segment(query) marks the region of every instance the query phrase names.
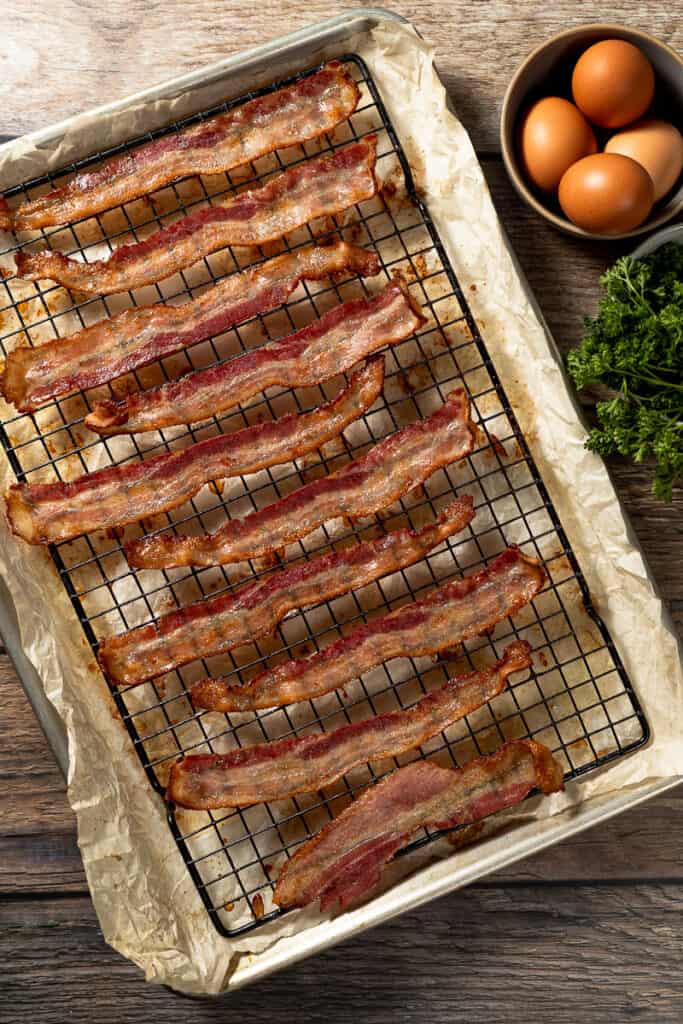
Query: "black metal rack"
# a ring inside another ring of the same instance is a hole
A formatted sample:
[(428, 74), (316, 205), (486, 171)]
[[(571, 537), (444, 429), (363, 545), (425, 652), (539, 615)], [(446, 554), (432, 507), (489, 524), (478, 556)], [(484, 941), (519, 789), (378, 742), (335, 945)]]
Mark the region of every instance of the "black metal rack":
[[(169, 765), (181, 752), (219, 749), (335, 725), (391, 708), (408, 706), (453, 672), (454, 661), (472, 665), (516, 636), (530, 640), (534, 649), (534, 672), (520, 674), (505, 694), (408, 758), (430, 756), (450, 766), (494, 749), (506, 738), (532, 736), (546, 743), (562, 761), (569, 780), (640, 747), (649, 737), (648, 727), (608, 631), (592, 607), (585, 581), (537, 470), (428, 211), (417, 192), (407, 160), (368, 69), (356, 54), (343, 57), (362, 88), (362, 101), (351, 119), (321, 142), (274, 154), (243, 173), (177, 183), (147, 200), (22, 240), (85, 255), (91, 246), (138, 239), (199, 202), (210, 202), (312, 154), (376, 132), (382, 193), (353, 212), (304, 229), (283, 241), (281, 249), (293, 249), (317, 237), (339, 235), (376, 249), (386, 278), (400, 270), (430, 319), (417, 335), (388, 352), (385, 392), (341, 450), (332, 443), (307, 463), (261, 473), (255, 481), (238, 480), (238, 496), (210, 488), (165, 519), (163, 528), (202, 529), (271, 501), (316, 473), (331, 470), (442, 399), (453, 384), (465, 382), (480, 430), (481, 445), (462, 465), (436, 475), (384, 515), (334, 531), (328, 526), (290, 549), (289, 558), (306, 557), (340, 539), (349, 541), (437, 514), (456, 490), (474, 495), (477, 515), (471, 529), (440, 546), (419, 564), (348, 597), (289, 615), (272, 639), (234, 652), (217, 665), (207, 660), (113, 696), (150, 784), (162, 793)], [(405, 658), (354, 682), (348, 691), (300, 706), (232, 717), (198, 712), (190, 703), (186, 686), (199, 676), (228, 670), (241, 679), (289, 654), (319, 649), (338, 629), (424, 592), (426, 588), (482, 564), (512, 541), (545, 562), (550, 580), (531, 608), (436, 664)], [(230, 937), (261, 925), (281, 913), (267, 906), (278, 864), (360, 790), (392, 766), (386, 763), (357, 770), (324, 793), (223, 813), (169, 812), (169, 827), (218, 932)], [(301, 393), (275, 388), (233, 415), (147, 438), (88, 439), (81, 433), (84, 414), (111, 387), (54, 401), (35, 414), (8, 417), (0, 428), (4, 447), (18, 480), (70, 479), (96, 465), (119, 463), (294, 409), (313, 407), (329, 394), (321, 387)], [(157, 618), (162, 611), (240, 584), (233, 567), (134, 574), (126, 565), (119, 537), (94, 535), (50, 548), (52, 557), (94, 653), (101, 637)], [(366, 282), (350, 279), (319, 286), (303, 285), (283, 311), (250, 322), (133, 377), (138, 388), (173, 377), (194, 365), (218, 361), (301, 325), (336, 302), (369, 292)], [(22, 285), (8, 274), (0, 285), (9, 300), (0, 309), (0, 342), (4, 354), (18, 341), (34, 344), (67, 333), (120, 308), (121, 297), (65, 302), (61, 288)], [(182, 299), (243, 263), (264, 259), (273, 252), (228, 250), (159, 285), (127, 294), (127, 305)], [(28, 197), (77, 170), (315, 72), (317, 67), (10, 190), (7, 199)], [(402, 852), (407, 854), (437, 837), (426, 832)], [(248, 563), (249, 574), (268, 571), (264, 563)]]

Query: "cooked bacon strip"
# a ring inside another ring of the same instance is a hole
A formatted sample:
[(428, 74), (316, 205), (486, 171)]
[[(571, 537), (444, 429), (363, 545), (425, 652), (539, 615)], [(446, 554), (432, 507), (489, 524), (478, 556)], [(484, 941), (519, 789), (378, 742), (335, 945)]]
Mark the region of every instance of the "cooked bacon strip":
[(199, 658), (226, 653), (239, 645), (270, 635), (289, 611), (335, 597), (419, 561), (437, 544), (465, 527), (473, 518), (472, 498), (466, 497), (450, 504), (433, 523), (418, 531), (403, 529), (340, 551), (321, 555), (300, 564), (285, 567), (264, 578), (241, 587), (236, 591), (193, 604), (164, 616), (157, 622), (102, 641), (99, 650), (99, 660), (108, 678), (117, 685), (137, 684)]
[(338, 62), (332, 62), (316, 74), (179, 132), (160, 138), (110, 160), (95, 170), (85, 170), (75, 175), (66, 185), (37, 198), (23, 203), (15, 210), (0, 210), (0, 228), (22, 230), (69, 223), (148, 194), (175, 180), (192, 175), (224, 172), (268, 154), (275, 149), (288, 147), (314, 138), (332, 129), (355, 111), (360, 94), (357, 86)]
[(309, 533), (326, 520), (341, 516), (357, 518), (371, 514), (389, 505), (440, 468), (466, 456), (474, 447), (475, 429), (469, 419), (470, 405), (463, 390), (453, 391), (441, 408), (424, 420), (411, 424), (375, 445), (366, 455), (328, 476), (305, 485), (284, 498), (241, 519), (232, 520), (212, 534), (185, 536), (160, 535), (125, 544), (125, 553), (132, 567), (158, 568), (172, 566), (225, 564), (272, 552)]
[(421, 599), (357, 628), (321, 651), (307, 658), (292, 659), (258, 675), (245, 685), (229, 685), (225, 679), (204, 679), (191, 688), (192, 699), (198, 706), (219, 711), (244, 711), (285, 705), (317, 697), (336, 689), (381, 663), (397, 657), (416, 657), (434, 654), (488, 631), (533, 599), (544, 583), (545, 573), (539, 562), (510, 547), (477, 573), (441, 585)]
[(148, 391), (139, 392), (119, 401), (103, 401), (85, 419), (86, 426), (102, 435), (147, 431), (180, 424), (198, 422), (224, 412), (270, 386), (311, 386), (351, 367), (357, 362), (379, 348), (400, 342), (426, 321), (412, 301), (404, 284), (395, 280), (376, 296), (347, 302), (333, 308), (311, 324), (283, 339), (269, 343), (223, 363), (190, 373), (181, 379)]
[(7, 512), (12, 531), (33, 544), (65, 541), (81, 534), (122, 525), (175, 508), (190, 498), (208, 481), (249, 473), (290, 460), (311, 451), (338, 434), (372, 405), (382, 391), (384, 375), (383, 357), (377, 355), (355, 374), (350, 383), (334, 400), (307, 413), (287, 415), (277, 420), (248, 427), (234, 433), (213, 437), (176, 452), (165, 453), (141, 462), (111, 467), (83, 476), (72, 482), (29, 485), (25, 483), (12, 485), (7, 496)]
[(22, 412), (34, 410), (51, 399), (70, 392), (94, 387), (228, 330), (234, 325), (271, 310), (284, 303), (302, 280), (317, 280), (348, 271), (365, 277), (379, 274), (380, 266), (377, 255), (349, 243), (338, 242), (327, 246), (309, 246), (274, 258), (260, 265), (229, 276), (197, 298), (178, 306), (156, 305), (125, 310), (111, 318), (102, 320), (68, 337), (54, 340), (36, 348), (21, 346), (8, 354), (0, 384), (0, 392)]
[(183, 807), (202, 809), (242, 806), (286, 798), (302, 793), (323, 789), (357, 765), (399, 755), (415, 748), (488, 702), (504, 690), (509, 676), (531, 665), (529, 644), (516, 641), (505, 649), (503, 658), (492, 667), (451, 679), (441, 688), (426, 695), (410, 709), (385, 714), (345, 725), (329, 733), (290, 738), (234, 750), (226, 754), (189, 755), (173, 765), (166, 794), (168, 800)]
[(532, 740), (515, 740), (507, 743), (492, 755), (472, 760), (460, 769), (447, 769), (429, 761), (417, 761), (402, 767), (369, 789), (314, 837), (302, 845), (280, 873), (272, 899), (282, 908), (300, 907), (319, 900), (322, 912), (338, 902), (342, 909), (366, 895), (379, 881), (382, 868), (411, 838), (419, 828), (443, 829), (472, 823), (520, 802), (535, 788), (548, 795), (563, 789), (563, 773), (559, 763), (545, 746)]
[(108, 259), (85, 264), (56, 251), (18, 252), (15, 258), (18, 276), (29, 280), (52, 279), (70, 289), (91, 294), (107, 294), (119, 292), (160, 281), (215, 251), (229, 245), (258, 245), (280, 237), (315, 218), (332, 215), (373, 196), (378, 186), (374, 172), (376, 156), (376, 136), (369, 136), (336, 152), (305, 161), (272, 177), (264, 184), (196, 210), (140, 242), (119, 247)]

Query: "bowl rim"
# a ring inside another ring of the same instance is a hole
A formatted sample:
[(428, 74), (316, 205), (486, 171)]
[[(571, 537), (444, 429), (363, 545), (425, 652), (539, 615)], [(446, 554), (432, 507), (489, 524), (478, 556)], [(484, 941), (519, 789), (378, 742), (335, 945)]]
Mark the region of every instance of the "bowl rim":
[(574, 224), (567, 218), (560, 216), (542, 204), (528, 186), (516, 165), (517, 161), (511, 152), (506, 136), (506, 127), (510, 120), (510, 107), (512, 94), (526, 68), (553, 43), (576, 36), (585, 32), (609, 33), (615, 31), (646, 40), (667, 53), (683, 70), (683, 56), (665, 42), (644, 30), (610, 22), (588, 22), (564, 30), (547, 39), (532, 50), (519, 64), (508, 84), (502, 101), (499, 129), (501, 152), (506, 170), (517, 192), (534, 211), (561, 231), (580, 238), (608, 242), (612, 242), (635, 237), (659, 228), (683, 211), (683, 195), (669, 210), (625, 233), (610, 235), (601, 235), (587, 231)]
[(637, 246), (637, 248), (630, 253), (631, 259), (639, 259), (644, 258), (652, 254), (668, 242), (673, 241), (683, 246), (683, 223), (678, 223), (660, 229), (651, 235)]

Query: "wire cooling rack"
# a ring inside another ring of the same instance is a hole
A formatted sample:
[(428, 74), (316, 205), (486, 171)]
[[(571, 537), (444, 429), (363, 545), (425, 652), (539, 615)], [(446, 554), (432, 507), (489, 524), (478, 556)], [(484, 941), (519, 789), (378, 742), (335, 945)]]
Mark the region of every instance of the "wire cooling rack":
[[(477, 515), (471, 527), (438, 547), (422, 562), (342, 598), (288, 616), (272, 638), (240, 648), (227, 657), (202, 661), (139, 687), (113, 693), (117, 708), (151, 785), (162, 793), (170, 765), (181, 752), (217, 750), (323, 729), (408, 705), (452, 674), (493, 659), (515, 637), (531, 642), (534, 671), (516, 674), (507, 692), (410, 755), (357, 769), (323, 792), (224, 813), (169, 811), (169, 827), (216, 929), (229, 937), (257, 927), (280, 913), (270, 899), (277, 871), (300, 843), (342, 810), (360, 789), (398, 764), (426, 755), (449, 767), (495, 749), (506, 739), (531, 736), (549, 746), (564, 766), (566, 778), (575, 778), (633, 750), (648, 739), (648, 727), (607, 629), (593, 610), (587, 587), (428, 212), (417, 194), (411, 171), (368, 70), (356, 55), (342, 57), (361, 87), (362, 99), (352, 119), (319, 141), (276, 153), (235, 173), (179, 182), (149, 197), (66, 227), (19, 236), (24, 248), (46, 245), (93, 260), (119, 244), (144, 238), (171, 218), (246, 186), (293, 163), (376, 131), (381, 194), (347, 213), (306, 227), (274, 246), (248, 250), (227, 248), (163, 283), (119, 296), (81, 300), (46, 282), (33, 286), (8, 273), (16, 245), (0, 253), (5, 301), (0, 309), (2, 351), (66, 335), (125, 306), (185, 300), (236, 268), (320, 238), (340, 236), (377, 250), (383, 276), (368, 283), (355, 278), (301, 286), (285, 308), (252, 321), (106, 387), (52, 402), (33, 415), (5, 416), (1, 438), (18, 480), (72, 479), (90, 469), (184, 446), (191, 441), (321, 403), (337, 390), (343, 379), (296, 391), (273, 388), (235, 413), (200, 425), (128, 438), (94, 439), (83, 426), (84, 414), (102, 397), (157, 384), (186, 370), (222, 360), (300, 326), (338, 302), (369, 293), (399, 271), (430, 319), (421, 331), (387, 353), (385, 393), (365, 417), (315, 455), (284, 466), (209, 487), (176, 512), (113, 534), (94, 534), (49, 549), (93, 652), (100, 638), (158, 618), (164, 611), (236, 586), (243, 578), (269, 570), (266, 559), (235, 567), (132, 573), (122, 555), (121, 538), (170, 527), (190, 532), (214, 528), (228, 516), (242, 515), (363, 453), (372, 442), (437, 407), (454, 385), (467, 387), (479, 429), (478, 448), (468, 459), (432, 476), (427, 483), (382, 514), (360, 522), (329, 524), (287, 550), (287, 560), (305, 558), (331, 544), (352, 543), (407, 524), (417, 527), (434, 518), (456, 492), (473, 494)], [(232, 673), (244, 681), (268, 664), (317, 650), (364, 619), (427, 592), (434, 584), (475, 569), (513, 542), (545, 563), (549, 582), (533, 604), (486, 636), (439, 659), (397, 659), (350, 683), (345, 691), (288, 708), (231, 716), (196, 711), (186, 688), (203, 675)], [(72, 172), (259, 95), (252, 93), (10, 190), (10, 204), (58, 185)], [(409, 852), (437, 837), (425, 832), (403, 852)], [(304, 76), (298, 75), (259, 91), (263, 94)]]

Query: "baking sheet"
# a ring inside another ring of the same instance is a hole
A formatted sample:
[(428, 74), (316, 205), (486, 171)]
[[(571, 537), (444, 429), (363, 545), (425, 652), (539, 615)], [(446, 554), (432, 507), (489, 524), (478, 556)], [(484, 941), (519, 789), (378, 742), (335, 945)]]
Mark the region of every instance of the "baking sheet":
[[(214, 932), (167, 830), (162, 802), (144, 786), (128, 738), (116, 719), (108, 690), (96, 669), (46, 552), (28, 550), (2, 533), (1, 566), (19, 614), (25, 651), (39, 670), (49, 696), (66, 722), (70, 745), (69, 796), (78, 818), (80, 843), (93, 896), (106, 939), (142, 966), (148, 977), (187, 991), (217, 992), (321, 945), (499, 865), (511, 849), (530, 850), (567, 829), (566, 808), (579, 804), (583, 822), (607, 812), (612, 797), (627, 786), (643, 791), (646, 780), (670, 778), (683, 772), (681, 749), (674, 730), (683, 690), (675, 641), (663, 622), (661, 609), (640, 554), (631, 542), (602, 462), (583, 450), (583, 429), (564, 387), (557, 357), (515, 271), (467, 135), (446, 106), (443, 90), (432, 68), (430, 51), (407, 26), (383, 22), (367, 35), (344, 41), (343, 50), (357, 51), (369, 63), (458, 275), (466, 288), (487, 344), (586, 575), (595, 602), (610, 629), (645, 708), (653, 733), (649, 748), (570, 787), (564, 796), (529, 803), (506, 817), (517, 823), (514, 839), (495, 837), (455, 855), (446, 841), (390, 868), (386, 884), (439, 856), (449, 859), (425, 869), (365, 906), (328, 924), (314, 911), (290, 915), (250, 936), (228, 942)], [(218, 80), (195, 91), (157, 101), (141, 99), (129, 114), (119, 110), (98, 136), (98, 146), (225, 98), (225, 85)], [(4, 187), (49, 166), (59, 166), (82, 147), (84, 122), (90, 138), (98, 119), (77, 120), (57, 145), (16, 144), (20, 162), (13, 161), (13, 144), (0, 152), (0, 181)], [(337, 41), (327, 49), (311, 45), (308, 64), (341, 51)], [(12, 477), (3, 457), (0, 473), (3, 488)], [(269, 77), (297, 68), (270, 64)], [(544, 395), (543, 416), (539, 416), (532, 395)], [(230, 94), (241, 91), (230, 78)]]

